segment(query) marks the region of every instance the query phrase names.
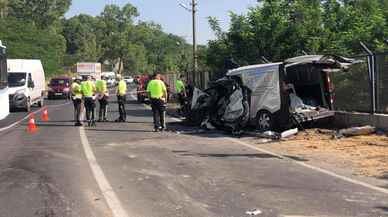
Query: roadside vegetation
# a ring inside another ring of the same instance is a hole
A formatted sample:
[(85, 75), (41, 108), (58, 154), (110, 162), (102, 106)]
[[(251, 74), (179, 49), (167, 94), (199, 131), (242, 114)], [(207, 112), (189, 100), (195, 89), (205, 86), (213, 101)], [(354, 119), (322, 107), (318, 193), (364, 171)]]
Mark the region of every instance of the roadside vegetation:
[[(138, 19), (140, 12), (132, 4), (127, 4), (122, 7), (115, 5), (107, 5), (97, 17), (83, 14), (69, 18), (64, 17), (71, 4), (71, 0), (0, 0), (0, 38), (8, 47), (9, 58), (41, 58), (48, 75), (62, 73), (70, 68), (77, 62), (86, 61), (107, 63), (108, 69), (114, 65), (125, 68), (125, 72), (136, 73), (149, 73), (154, 71), (167, 72), (183, 72), (191, 70), (192, 66), (191, 46), (184, 38), (164, 32), (159, 24), (152, 22), (145, 22)], [(199, 46), (199, 71), (208, 71), (217, 77), (222, 76), (231, 62), (240, 65), (263, 63), (265, 59), (273, 62), (304, 54), (324, 54), (328, 53), (349, 56), (363, 53), (358, 42), (363, 41), (374, 51), (388, 50), (388, 0), (260, 0), (258, 4), (250, 9), (244, 14), (237, 14), (230, 12), (231, 25), (227, 31), (222, 30), (216, 17), (209, 17), (209, 23), (217, 38), (205, 45)]]
[(8, 48), (8, 58), (30, 58), (41, 59), (44, 65), (47, 76), (62, 74), (76, 63), (85, 61), (106, 63), (109, 71), (113, 65), (119, 66), (120, 71), (123, 67), (127, 72), (136, 73), (141, 73), (157, 71), (166, 72), (173, 72), (189, 70), (191, 61), (190, 46), (181, 37), (163, 32), (161, 26), (155, 23), (138, 20), (139, 12), (131, 3), (121, 7), (114, 5), (107, 5), (101, 14), (97, 16), (92, 16), (83, 14), (67, 19), (63, 15), (68, 11), (72, 0), (32, 0), (28, 1), (20, 0), (0, 0), (0, 38)]
[(240, 14), (230, 13), (231, 23), (229, 31), (223, 31), (216, 17), (210, 17), (209, 22), (218, 39), (209, 41), (206, 62), (212, 72), (224, 73), (227, 59), (232, 59), (236, 64), (241, 65), (257, 64), (263, 62), (263, 57), (271, 62), (281, 61), (287, 58), (305, 54), (333, 54), (351, 56), (362, 53), (359, 42), (363, 41), (374, 51), (388, 50), (388, 45), (385, 41), (388, 37), (388, 1), (384, 0), (297, 0), (293, 1), (285, 0), (263, 0), (255, 7), (250, 8), (246, 14)]

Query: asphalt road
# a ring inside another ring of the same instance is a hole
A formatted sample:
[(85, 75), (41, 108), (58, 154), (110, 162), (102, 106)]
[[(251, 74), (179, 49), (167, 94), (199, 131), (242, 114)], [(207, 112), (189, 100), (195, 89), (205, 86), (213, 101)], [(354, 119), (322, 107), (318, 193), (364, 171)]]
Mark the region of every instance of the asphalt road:
[[(131, 99), (127, 106), (127, 123), (98, 123), (96, 128), (74, 128), (71, 121), (73, 113), (71, 104), (48, 107), (50, 119), (48, 123), (38, 122), (39, 131), (32, 135), (26, 133), (25, 122), (17, 127), (0, 132), (0, 217), (65, 217), (69, 216), (90, 217), (141, 217), (193, 217), (248, 216), (245, 211), (257, 209), (262, 212), (256, 216), (275, 217), (299, 216), (334, 217), (371, 217), (388, 216), (388, 194), (342, 180), (284, 159), (249, 148), (233, 141), (220, 133), (200, 134), (193, 129), (185, 127), (170, 118), (167, 132), (153, 133), (151, 113), (149, 109)], [(117, 104), (111, 103), (109, 120), (117, 118)], [(62, 101), (49, 102), (60, 105)]]

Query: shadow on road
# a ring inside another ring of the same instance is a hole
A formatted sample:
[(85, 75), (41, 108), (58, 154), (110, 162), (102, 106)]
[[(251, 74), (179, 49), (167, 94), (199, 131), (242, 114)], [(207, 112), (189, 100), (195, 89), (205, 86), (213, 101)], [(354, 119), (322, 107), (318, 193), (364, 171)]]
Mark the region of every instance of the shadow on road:
[[(129, 116), (138, 117), (152, 117), (152, 112), (146, 109), (134, 110), (128, 110), (127, 108), (126, 112), (127, 116), (128, 119), (132, 118)], [(115, 109), (116, 110), (109, 110), (109, 113), (113, 114), (117, 114), (118, 116), (119, 111)], [(97, 110), (96, 110), (97, 112), (99, 111)]]
[[(74, 124), (59, 124), (47, 123), (37, 122), (37, 126), (40, 127), (75, 127)], [(27, 126), (27, 124), (23, 124), (26, 126)]]
[(375, 207), (375, 209), (378, 209), (384, 212), (384, 213), (388, 213), (388, 207), (384, 206), (385, 207), (381, 206), (378, 206), (380, 207)]
[(128, 132), (137, 133), (148, 133), (153, 131), (139, 130), (135, 130), (119, 129), (102, 129), (90, 128), (86, 128), (86, 131), (104, 132), (121, 132), (130, 133)]
[(187, 156), (200, 157), (204, 157), (223, 158), (257, 158), (266, 159), (273, 158), (282, 159), (278, 157), (268, 154), (263, 153), (249, 154), (226, 154), (208, 153), (182, 153), (181, 156)]
[(305, 162), (309, 161), (307, 159), (295, 156), (285, 155), (283, 155), (284, 157), (292, 159), (296, 161)]

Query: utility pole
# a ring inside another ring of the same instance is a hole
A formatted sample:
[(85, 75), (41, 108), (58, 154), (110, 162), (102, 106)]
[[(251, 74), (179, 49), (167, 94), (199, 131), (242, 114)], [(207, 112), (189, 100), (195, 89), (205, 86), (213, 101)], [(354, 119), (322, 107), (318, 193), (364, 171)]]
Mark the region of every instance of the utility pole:
[(196, 30), (196, 22), (197, 4), (198, 6), (197, 0), (192, 0), (191, 4), (191, 8), (182, 3), (178, 4), (186, 10), (192, 13), (193, 34), (193, 64), (192, 77), (191, 77), (193, 84), (195, 84), (198, 66), (197, 44), (197, 40), (196, 35), (197, 37)]
[(193, 72), (192, 77), (193, 81), (192, 81), (195, 85), (197, 72), (198, 64), (197, 47), (196, 29), (196, 20), (197, 4), (196, 0), (192, 0), (192, 14), (193, 32)]

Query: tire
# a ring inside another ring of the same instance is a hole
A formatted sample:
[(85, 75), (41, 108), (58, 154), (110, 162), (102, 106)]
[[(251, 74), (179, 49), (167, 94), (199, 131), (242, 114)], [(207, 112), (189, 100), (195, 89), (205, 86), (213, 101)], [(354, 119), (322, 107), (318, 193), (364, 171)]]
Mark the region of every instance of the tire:
[(44, 105), (44, 98), (42, 95), (41, 98), (39, 102), (38, 101), (38, 105), (41, 109)]
[(273, 115), (269, 112), (265, 110), (261, 111), (259, 111), (256, 117), (256, 128), (261, 131), (264, 131), (273, 130), (274, 126), (274, 122)]
[(25, 110), (26, 112), (30, 112), (31, 110), (31, 103), (30, 99), (27, 99)]
[(137, 100), (139, 103), (143, 103), (144, 102), (144, 98), (142, 96), (138, 96), (137, 99)]

